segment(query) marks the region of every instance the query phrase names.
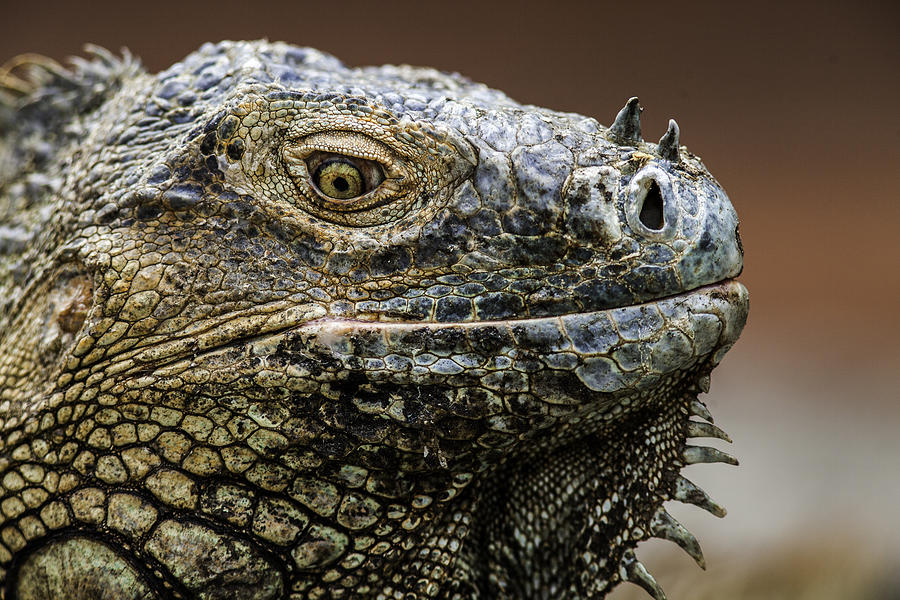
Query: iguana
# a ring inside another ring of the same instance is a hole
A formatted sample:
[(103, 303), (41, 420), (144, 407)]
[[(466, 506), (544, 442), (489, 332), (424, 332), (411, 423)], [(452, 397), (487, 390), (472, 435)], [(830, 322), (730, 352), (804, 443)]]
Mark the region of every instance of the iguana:
[(689, 444), (689, 437), (726, 438), (697, 397), (745, 324), (748, 309), (736, 215), (728, 198), (697, 157), (682, 147), (674, 120), (657, 145), (642, 140), (638, 99), (631, 98), (608, 129), (589, 117), (526, 106), (459, 75), (406, 66), (351, 68), (317, 50), (261, 41), (210, 43), (160, 74), (148, 74), (128, 52), (119, 58), (98, 48), (66, 69), (47, 59), (27, 56), (2, 70), (0, 114), (0, 597), (8, 599), (317, 598), (600, 599), (621, 581), (635, 582), (659, 600), (665, 594), (633, 553), (640, 541), (656, 536), (677, 542), (703, 566), (699, 544), (662, 506), (669, 499), (692, 503), (720, 516), (725, 511), (679, 473), (687, 463), (736, 461), (718, 450)]

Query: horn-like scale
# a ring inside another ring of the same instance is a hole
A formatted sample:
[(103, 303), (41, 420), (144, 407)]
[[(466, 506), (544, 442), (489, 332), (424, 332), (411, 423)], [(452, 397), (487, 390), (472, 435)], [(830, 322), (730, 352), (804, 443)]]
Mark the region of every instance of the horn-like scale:
[[(643, 109), (640, 105), (637, 97), (631, 97), (617, 115), (609, 130), (610, 136), (617, 141), (627, 144), (634, 144), (643, 142), (640, 120), (640, 116)], [(679, 161), (680, 141), (680, 129), (675, 119), (670, 119), (667, 130), (658, 143), (657, 150), (660, 157), (671, 162)]]
[(614, 137), (626, 143), (642, 142), (641, 134), (640, 115), (643, 109), (639, 106), (639, 101), (637, 97), (631, 97), (619, 112), (609, 130)]
[(679, 156), (679, 142), (680, 130), (675, 120), (670, 118), (666, 133), (660, 139), (658, 145), (658, 151), (661, 158), (674, 162), (678, 160)]

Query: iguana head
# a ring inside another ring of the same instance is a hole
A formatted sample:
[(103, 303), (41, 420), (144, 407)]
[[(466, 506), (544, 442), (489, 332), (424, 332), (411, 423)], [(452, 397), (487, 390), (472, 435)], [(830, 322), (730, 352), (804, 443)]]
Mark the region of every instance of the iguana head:
[[(703, 563), (696, 541), (661, 508), (665, 500), (678, 499), (722, 511), (678, 473), (685, 463), (731, 459), (715, 450), (686, 446), (686, 437), (725, 434), (689, 416), (709, 417), (696, 398), (712, 368), (736, 340), (747, 316), (747, 290), (732, 280), (743, 266), (736, 215), (724, 192), (698, 159), (681, 147), (674, 120), (658, 144), (642, 141), (638, 101), (631, 98), (608, 129), (591, 118), (523, 105), (461, 77), (415, 67), (348, 68), (318, 51), (254, 41), (209, 45), (155, 77), (107, 56), (67, 76), (56, 74), (23, 101), (1, 151), (10, 157), (2, 190), (8, 241), (3, 265), (2, 378), (8, 474), (35, 464), (67, 482), (9, 521), (9, 586), (26, 598), (33, 572), (52, 570), (66, 551), (121, 563), (138, 588), (159, 591), (167, 584), (190, 594), (231, 585), (247, 598), (413, 594), (405, 597), (600, 598), (621, 579), (635, 581), (659, 598), (662, 593), (631, 552), (638, 542), (652, 535), (674, 539)], [(49, 88), (106, 76), (102, 96), (71, 109), (51, 107), (67, 133), (44, 133), (58, 146), (36, 161)], [(226, 544), (232, 554), (214, 565), (205, 553)], [(42, 517), (53, 501), (65, 508), (65, 520)], [(21, 519), (40, 517), (42, 529), (28, 537)], [(107, 574), (80, 573), (102, 589)], [(12, 449), (24, 442), (32, 452), (18, 459)], [(4, 483), (8, 499), (20, 493)]]

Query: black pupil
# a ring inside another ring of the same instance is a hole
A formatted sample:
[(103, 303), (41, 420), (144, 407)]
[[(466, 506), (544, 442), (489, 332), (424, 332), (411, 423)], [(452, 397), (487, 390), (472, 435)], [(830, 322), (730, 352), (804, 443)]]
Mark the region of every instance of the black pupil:
[(333, 180), (333, 185), (338, 191), (342, 192), (346, 192), (349, 188), (349, 184), (345, 178), (341, 177), (338, 177)]

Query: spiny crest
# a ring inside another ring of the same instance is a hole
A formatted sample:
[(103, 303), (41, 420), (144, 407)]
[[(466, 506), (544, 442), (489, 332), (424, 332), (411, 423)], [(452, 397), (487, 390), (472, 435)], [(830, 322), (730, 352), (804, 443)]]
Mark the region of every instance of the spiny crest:
[[(687, 421), (686, 437), (690, 438), (709, 437), (721, 439), (731, 443), (731, 439), (724, 431), (712, 424), (712, 417), (704, 403), (697, 399), (693, 399), (689, 407), (689, 415), (704, 419), (707, 423), (690, 420)], [(724, 517), (726, 513), (725, 509), (710, 499), (706, 493), (684, 477), (677, 477), (673, 499), (698, 506), (719, 517)], [(738, 462), (734, 457), (715, 448), (685, 445), (682, 451), (682, 459), (685, 465), (704, 463), (720, 462), (737, 466)], [(700, 384), (708, 390), (708, 380)]]
[(29, 118), (29, 114), (47, 126), (93, 109), (125, 80), (143, 71), (140, 61), (126, 49), (122, 49), (122, 57), (117, 57), (104, 48), (89, 44), (84, 47), (87, 58), (70, 57), (71, 68), (66, 68), (50, 58), (36, 54), (25, 54), (14, 57), (0, 67), (0, 131), (5, 131), (13, 127), (13, 112), (18, 113), (16, 119)]
[(10, 97), (15, 96), (24, 96), (32, 93), (41, 86), (47, 84), (53, 76), (65, 78), (71, 75), (67, 70), (51, 58), (42, 55), (31, 53), (26, 53), (15, 56), (0, 67), (0, 92)]
[[(706, 562), (697, 538), (663, 508), (659, 507), (654, 514), (649, 524), (649, 536), (674, 542), (693, 558), (702, 569), (706, 570)], [(635, 556), (632, 548), (625, 552), (619, 565), (619, 575), (623, 581), (627, 581), (640, 586), (655, 600), (665, 600), (666, 596), (661, 587)], [(670, 499), (698, 506), (718, 517), (725, 517), (726, 510), (713, 501), (704, 491), (682, 476), (678, 476)], [(681, 455), (685, 464), (720, 462), (737, 465), (737, 461), (729, 455), (714, 448), (685, 445)], [(730, 443), (731, 439), (724, 431), (708, 422), (687, 420), (686, 438), (709, 437), (721, 439)], [(711, 421), (712, 419), (705, 405), (699, 400), (695, 399), (690, 404), (689, 415), (702, 418)], [(701, 387), (708, 389), (708, 381), (701, 383)]]
[[(60, 181), (59, 170), (51, 165), (83, 139), (83, 127), (74, 125), (118, 90), (123, 83), (141, 72), (140, 62), (125, 50), (120, 58), (99, 47), (88, 45), (85, 49), (88, 58), (71, 58), (71, 67), (67, 68), (49, 58), (34, 54), (19, 55), (0, 67), (0, 257), (25, 253), (35, 236), (46, 229), (45, 225), (54, 212), (43, 208), (55, 199)], [(18, 263), (7, 258), (4, 267)], [(0, 267), (0, 280), (6, 273)]]

